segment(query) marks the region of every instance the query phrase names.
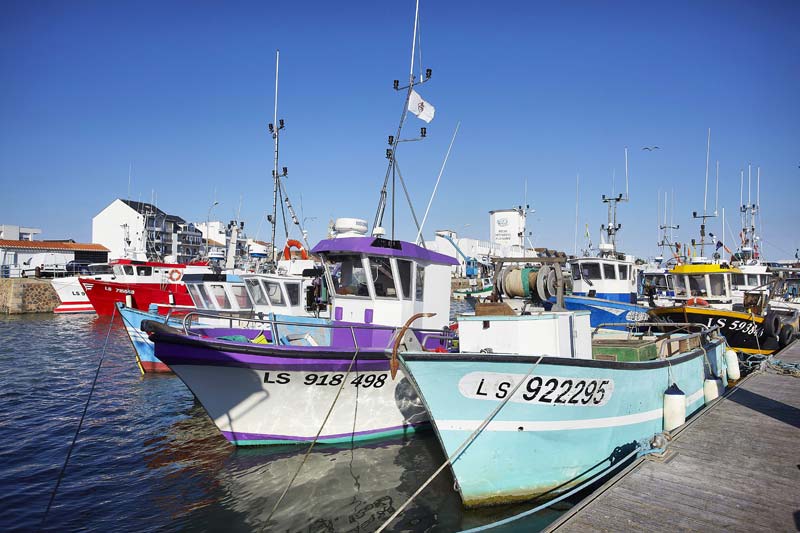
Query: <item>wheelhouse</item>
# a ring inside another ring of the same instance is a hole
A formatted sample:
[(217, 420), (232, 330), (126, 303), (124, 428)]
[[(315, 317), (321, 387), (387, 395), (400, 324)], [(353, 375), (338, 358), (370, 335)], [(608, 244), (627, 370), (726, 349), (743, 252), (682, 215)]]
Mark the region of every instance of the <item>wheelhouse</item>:
[(457, 264), (455, 258), (434, 252), (407, 242), (371, 237), (341, 237), (322, 241), (312, 250), (327, 263), (331, 278), (331, 296), (333, 303), (333, 319), (338, 320), (371, 324), (392, 325), (402, 324), (414, 314), (434, 312), (436, 316), (423, 318), (414, 323), (415, 327), (438, 329), (447, 324), (449, 317), (450, 291), (450, 266)]
[(635, 302), (636, 298), (635, 282), (636, 278), (635, 266), (633, 262), (621, 260), (615, 258), (597, 257), (587, 257), (570, 261), (573, 283), (573, 295), (586, 296), (620, 301)]
[(702, 300), (715, 307), (722, 308), (730, 308), (732, 303), (731, 275), (740, 273), (739, 269), (732, 268), (726, 264), (689, 264), (687, 265), (679, 265), (670, 271), (674, 282), (675, 298), (676, 302), (688, 302)]
[(187, 274), (184, 278), (184, 282), (195, 306), (200, 310), (220, 312), (251, 313), (255, 311), (253, 302), (242, 279), (235, 275), (213, 274)]

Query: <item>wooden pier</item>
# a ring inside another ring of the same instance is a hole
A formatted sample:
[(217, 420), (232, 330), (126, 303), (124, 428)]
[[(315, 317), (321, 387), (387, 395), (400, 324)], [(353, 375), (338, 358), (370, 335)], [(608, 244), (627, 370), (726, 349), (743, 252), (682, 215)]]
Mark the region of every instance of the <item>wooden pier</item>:
[[(800, 378), (768, 370), (745, 377), (739, 385), (684, 426), (669, 445), (667, 455), (661, 460), (650, 457), (640, 458), (574, 507), (546, 530), (560, 533), (595, 531), (646, 531), (650, 532), (699, 531), (800, 531)], [(796, 341), (774, 357), (782, 361), (796, 363), (800, 360), (800, 341)]]

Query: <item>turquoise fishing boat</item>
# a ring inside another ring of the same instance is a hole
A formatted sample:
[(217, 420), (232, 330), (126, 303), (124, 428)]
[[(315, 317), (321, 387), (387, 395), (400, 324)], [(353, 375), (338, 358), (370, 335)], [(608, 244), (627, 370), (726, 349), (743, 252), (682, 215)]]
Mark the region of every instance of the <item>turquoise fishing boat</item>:
[(603, 465), (614, 464), (664, 431), (678, 425), (720, 392), (726, 373), (726, 345), (716, 330), (697, 326), (679, 333), (662, 336), (608, 332), (592, 337), (588, 311), (544, 312), (521, 316), (482, 316), (480, 306), (475, 315), (458, 317), (460, 353), (402, 352), (399, 357), (404, 372), (422, 399), (449, 460), (464, 506), (469, 507), (509, 503), (539, 497), (552, 498), (591, 478)]

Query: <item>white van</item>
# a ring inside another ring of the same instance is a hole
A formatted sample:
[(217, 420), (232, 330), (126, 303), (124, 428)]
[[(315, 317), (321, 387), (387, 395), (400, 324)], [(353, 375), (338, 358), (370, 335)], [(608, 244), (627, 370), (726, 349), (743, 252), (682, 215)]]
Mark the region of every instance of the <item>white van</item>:
[(59, 253), (48, 252), (46, 253), (39, 253), (35, 254), (21, 265), (20, 275), (23, 277), (33, 277), (37, 275), (37, 266), (39, 270), (39, 276), (46, 277), (52, 277), (56, 275), (64, 275), (66, 272), (66, 264), (73, 258), (65, 254)]

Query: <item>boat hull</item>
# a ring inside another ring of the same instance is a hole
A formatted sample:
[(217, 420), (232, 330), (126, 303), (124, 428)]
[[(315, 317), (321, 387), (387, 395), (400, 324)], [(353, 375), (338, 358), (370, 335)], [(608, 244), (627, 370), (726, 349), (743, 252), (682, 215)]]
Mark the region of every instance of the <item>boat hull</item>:
[(153, 337), (155, 342), (155, 355), (169, 366), (193, 392), (225, 438), (235, 445), (266, 445), (310, 442), (337, 443), (406, 435), (429, 423), (427, 414), (413, 388), (401, 373), (399, 380), (390, 380), (389, 362), (383, 350), (368, 352), (362, 349), (354, 359), (354, 349), (263, 345), (218, 341), (201, 341), (156, 333)]
[[(571, 311), (586, 310), (590, 311), (590, 323), (593, 328), (605, 324), (633, 324), (648, 320), (648, 308), (644, 307), (622, 300), (606, 299), (575, 295), (564, 296), (564, 307)], [(609, 329), (626, 330), (626, 325), (605, 326)], [(555, 301), (554, 297), (551, 302)]]
[(141, 310), (147, 311), (151, 304), (171, 304), (183, 306), (194, 306), (193, 302), (184, 284), (172, 283), (161, 284), (157, 283), (121, 283), (97, 280), (90, 278), (81, 278), (80, 282), (91, 304), (99, 315), (113, 315), (115, 303), (126, 303), (127, 296), (131, 297), (130, 307)]
[(768, 334), (764, 329), (764, 318), (760, 316), (754, 316), (748, 313), (703, 307), (681, 306), (664, 308), (654, 308), (649, 311), (650, 315), (658, 320), (678, 323), (685, 322), (699, 324), (710, 327), (719, 326), (720, 332), (726, 339), (729, 346), (735, 350), (749, 354), (760, 354), (765, 355), (774, 353), (779, 347), (777, 336)]
[(95, 311), (76, 275), (75, 277), (59, 278), (52, 279), (51, 283), (61, 303), (52, 311), (57, 314), (82, 313), (94, 313)]
[[(461, 454), (454, 458), (451, 465), (464, 505), (470, 507), (511, 503), (536, 497), (551, 498), (590, 478), (603, 468), (620, 460), (663, 429), (663, 397), (673, 378), (687, 396), (687, 416), (704, 406), (703, 384), (708, 367), (716, 376), (724, 373), (724, 350), (720, 339), (706, 346), (710, 364), (706, 366), (703, 351), (698, 348), (686, 355), (671, 358), (669, 367), (665, 361), (625, 363), (545, 357), (535, 368), (536, 357), (469, 354), (440, 357), (434, 354), (404, 354), (403, 362), (431, 417), (436, 432), (448, 457), (452, 457), (500, 404), (518, 382), (524, 380), (519, 389)], [(554, 393), (547, 395), (548, 387), (555, 387)], [(590, 387), (594, 389), (589, 397), (585, 394)]]

